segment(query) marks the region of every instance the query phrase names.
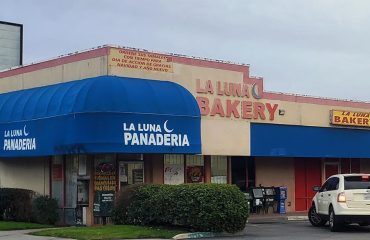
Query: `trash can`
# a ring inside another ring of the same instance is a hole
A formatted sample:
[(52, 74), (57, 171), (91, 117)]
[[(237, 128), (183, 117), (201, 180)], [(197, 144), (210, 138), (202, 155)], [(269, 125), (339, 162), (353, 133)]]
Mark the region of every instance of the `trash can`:
[(286, 208), (285, 204), (287, 197), (287, 187), (284, 186), (280, 186), (275, 188), (276, 195), (277, 207), (277, 212), (281, 214), (285, 214), (286, 212)]

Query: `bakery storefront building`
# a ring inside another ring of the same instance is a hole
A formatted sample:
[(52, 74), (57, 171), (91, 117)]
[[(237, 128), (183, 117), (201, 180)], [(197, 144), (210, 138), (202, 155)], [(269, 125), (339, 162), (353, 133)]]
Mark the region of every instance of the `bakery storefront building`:
[(0, 149), (0, 187), (15, 187), (31, 189), (41, 194), (50, 195), (58, 200), (63, 222), (72, 224), (78, 220), (87, 225), (99, 223), (108, 215), (116, 194), (124, 186), (139, 183), (177, 184), (186, 183), (205, 183), (236, 184), (243, 192), (255, 186), (286, 186), (288, 190), (287, 212), (307, 211), (313, 194), (312, 186), (319, 185), (329, 176), (337, 173), (370, 172), (370, 160), (369, 103), (310, 97), (263, 91), (263, 79), (249, 76), (249, 66), (214, 60), (194, 58), (173, 54), (154, 53), (144, 50), (110, 46), (105, 46), (38, 63), (6, 70), (0, 72), (0, 140), (3, 145)]

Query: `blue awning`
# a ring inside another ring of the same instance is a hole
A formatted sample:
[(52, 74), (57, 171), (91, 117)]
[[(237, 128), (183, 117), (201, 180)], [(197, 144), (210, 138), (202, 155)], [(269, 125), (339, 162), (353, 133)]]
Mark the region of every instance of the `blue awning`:
[(109, 76), (103, 76), (59, 84), (0, 94), (0, 130), (3, 146), (0, 150), (0, 157), (37, 156), (77, 153), (107, 153), (111, 152), (126, 153), (182, 153), (197, 154), (201, 152), (200, 122), (200, 111), (195, 99), (190, 92), (178, 84), (171, 82)]
[(335, 128), (337, 127), (319, 127), (299, 126), (287, 125), (269, 124), (251, 123), (251, 156), (274, 156), (297, 157), (316, 157), (339, 158), (370, 158), (370, 131), (365, 129)]

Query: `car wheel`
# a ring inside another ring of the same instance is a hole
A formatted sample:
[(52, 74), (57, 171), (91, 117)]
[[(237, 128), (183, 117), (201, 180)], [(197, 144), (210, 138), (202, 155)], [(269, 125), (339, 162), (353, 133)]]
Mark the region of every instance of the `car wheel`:
[(308, 218), (310, 222), (313, 226), (317, 227), (325, 225), (326, 221), (321, 218), (316, 212), (316, 209), (314, 205), (312, 205), (308, 212)]
[(340, 231), (341, 228), (343, 224), (341, 224), (338, 220), (338, 219), (335, 214), (334, 210), (332, 206), (330, 206), (329, 211), (329, 226), (331, 231), (334, 232)]

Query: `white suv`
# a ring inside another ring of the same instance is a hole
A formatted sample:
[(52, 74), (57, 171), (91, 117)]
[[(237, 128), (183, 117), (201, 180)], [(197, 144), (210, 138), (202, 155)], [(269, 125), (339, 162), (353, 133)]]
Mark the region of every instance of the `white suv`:
[(324, 226), (328, 220), (329, 221), (330, 231), (339, 231), (343, 224), (357, 223), (361, 226), (366, 226), (370, 225), (370, 174), (340, 174), (338, 175), (334, 175), (327, 179), (321, 188), (316, 186), (313, 190), (317, 192), (312, 201), (312, 205), (308, 213), (310, 223), (314, 226)]

